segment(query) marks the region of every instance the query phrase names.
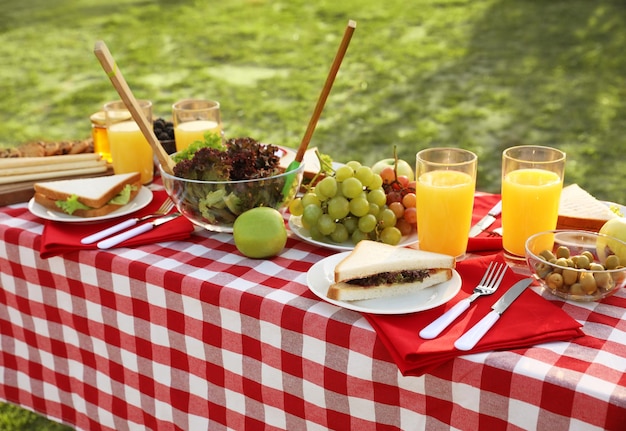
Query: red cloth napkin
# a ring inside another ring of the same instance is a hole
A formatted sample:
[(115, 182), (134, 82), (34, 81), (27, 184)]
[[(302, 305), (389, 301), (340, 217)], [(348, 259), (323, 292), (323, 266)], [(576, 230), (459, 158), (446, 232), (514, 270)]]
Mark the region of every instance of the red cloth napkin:
[[(159, 208), (167, 196), (166, 191), (153, 191), (153, 199), (146, 207), (134, 213), (122, 218), (116, 218), (101, 222), (87, 223), (66, 223), (47, 220), (44, 226), (40, 248), (40, 254), (42, 258), (46, 258), (77, 250), (92, 249), (97, 249), (96, 243), (90, 244), (81, 244), (80, 240), (84, 237), (107, 228), (129, 218), (139, 217), (153, 213)], [(116, 247), (130, 247), (164, 241), (178, 240), (188, 238), (194, 229), (193, 224), (187, 219), (181, 216), (169, 222), (162, 227), (158, 227), (121, 243)]]
[[(476, 237), (468, 239), (467, 251), (473, 253), (500, 250), (502, 249), (502, 237), (488, 232), (483, 232)], [(474, 206), (472, 218), (472, 226), (482, 219), (501, 198), (500, 194), (476, 193), (474, 200)], [(501, 219), (497, 216), (496, 221), (487, 230), (491, 231), (501, 226)]]
[(462, 279), (462, 290), (449, 302), (433, 309), (417, 313), (401, 315), (384, 315), (364, 314), (379, 336), (403, 374), (418, 376), (428, 372), (447, 361), (461, 355), (496, 350), (516, 349), (550, 341), (569, 340), (583, 335), (580, 324), (561, 309), (529, 288), (523, 292), (472, 350), (465, 352), (457, 350), (454, 346), (455, 341), (490, 311), (493, 304), (517, 281), (525, 277), (508, 269), (501, 286), (494, 294), (476, 299), (466, 311), (436, 338), (431, 340), (424, 340), (419, 337), (418, 332), (462, 299), (470, 295), (473, 289), (482, 277), (489, 263), (493, 260), (504, 262), (502, 255), (493, 255), (460, 261), (457, 265), (457, 269)]

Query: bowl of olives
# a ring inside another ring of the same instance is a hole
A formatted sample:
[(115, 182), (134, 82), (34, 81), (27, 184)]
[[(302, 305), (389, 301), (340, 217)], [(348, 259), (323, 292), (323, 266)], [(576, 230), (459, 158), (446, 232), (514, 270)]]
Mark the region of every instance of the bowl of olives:
[(618, 239), (594, 232), (574, 230), (552, 230), (538, 233), (527, 239), (525, 247), (527, 264), (534, 277), (541, 283), (543, 287), (556, 296), (570, 300), (586, 302), (597, 301), (612, 295), (619, 289), (626, 285), (626, 262), (621, 262), (620, 256), (612, 251), (626, 249), (626, 243)]

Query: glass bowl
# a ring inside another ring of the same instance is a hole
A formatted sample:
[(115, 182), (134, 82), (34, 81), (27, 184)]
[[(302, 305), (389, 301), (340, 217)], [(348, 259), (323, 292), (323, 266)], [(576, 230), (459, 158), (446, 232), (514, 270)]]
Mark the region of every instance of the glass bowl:
[[(159, 166), (164, 187), (180, 212), (193, 223), (210, 231), (225, 232), (232, 232), (233, 225), (238, 215), (251, 208), (264, 206), (273, 208), (281, 211), (285, 210), (298, 191), (302, 181), (305, 164), (301, 164), (297, 169), (269, 177), (249, 180), (233, 181), (208, 181), (184, 179), (167, 173)], [(292, 181), (290, 186), (284, 190), (288, 180)]]
[(626, 262), (615, 264), (615, 259), (619, 260), (612, 250), (617, 250), (621, 255), (626, 249), (626, 243), (613, 237), (594, 232), (575, 230), (553, 230), (537, 233), (528, 239), (525, 246), (527, 264), (534, 277), (541, 283), (543, 287), (555, 295), (565, 299), (584, 302), (598, 301), (611, 295), (626, 284)]

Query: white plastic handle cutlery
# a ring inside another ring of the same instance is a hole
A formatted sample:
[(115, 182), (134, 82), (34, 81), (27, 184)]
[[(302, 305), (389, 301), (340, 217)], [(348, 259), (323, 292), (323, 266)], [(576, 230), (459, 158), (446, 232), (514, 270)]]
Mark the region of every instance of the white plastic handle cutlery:
[(419, 336), (423, 339), (431, 339), (435, 338), (467, 309), (468, 309), (473, 301), (480, 296), (492, 294), (499, 287), (506, 272), (507, 267), (505, 263), (498, 264), (492, 261), (488, 267), (479, 283), (474, 289), (472, 295), (461, 300), (450, 309), (419, 332)]
[(482, 338), (488, 331), (499, 319), (504, 312), (533, 281), (530, 277), (519, 281), (515, 284), (492, 306), (492, 310), (462, 336), (455, 341), (454, 345), (458, 350), (467, 351), (472, 349)]
[(81, 244), (91, 244), (107, 237), (135, 225), (141, 221), (156, 217), (160, 217), (168, 213), (174, 206), (174, 202), (168, 197), (154, 213), (138, 218), (132, 218), (111, 227), (95, 233), (81, 239)]
[(151, 230), (155, 227), (174, 219), (181, 215), (179, 213), (172, 213), (172, 214), (162, 217), (150, 222), (142, 224), (134, 228), (111, 237), (97, 243), (97, 247), (100, 249), (109, 249), (129, 239)]
[(81, 244), (91, 244), (107, 237), (137, 224), (139, 220), (138, 218), (132, 218), (111, 227), (95, 233), (81, 239)]

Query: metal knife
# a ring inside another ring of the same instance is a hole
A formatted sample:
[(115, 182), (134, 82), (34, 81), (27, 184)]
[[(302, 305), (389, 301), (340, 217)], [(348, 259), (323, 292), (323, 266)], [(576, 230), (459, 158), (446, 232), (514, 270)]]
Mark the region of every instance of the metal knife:
[(111, 237), (97, 243), (97, 247), (100, 249), (107, 249), (115, 246), (126, 240), (134, 237), (151, 230), (155, 227), (177, 218), (182, 214), (178, 212), (162, 217), (158, 218), (150, 222), (142, 224), (134, 228), (117, 235)]
[(463, 335), (455, 341), (454, 345), (457, 349), (465, 351), (472, 349), (485, 334), (496, 322), (504, 311), (511, 305), (533, 280), (532, 278), (525, 278), (516, 283), (492, 306), (492, 310), (469, 330)]
[(469, 237), (475, 237), (489, 227), (495, 221), (497, 216), (501, 214), (502, 201), (499, 201), (482, 219), (470, 228)]

